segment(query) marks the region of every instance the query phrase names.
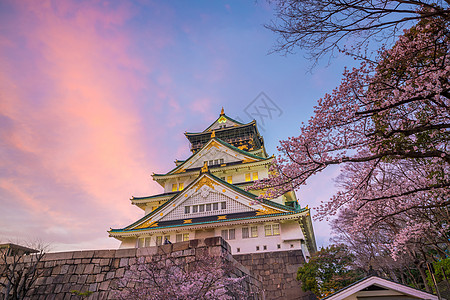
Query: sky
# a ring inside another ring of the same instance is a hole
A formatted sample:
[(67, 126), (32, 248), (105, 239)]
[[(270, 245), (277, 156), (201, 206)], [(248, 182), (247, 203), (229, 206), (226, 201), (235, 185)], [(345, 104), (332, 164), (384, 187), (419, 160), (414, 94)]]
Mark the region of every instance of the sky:
[[(268, 1), (17, 1), (2, 0), (0, 4), (0, 241), (40, 241), (50, 244), (52, 251), (117, 248), (120, 242), (108, 237), (107, 230), (126, 226), (143, 216), (143, 211), (130, 203), (129, 198), (161, 193), (163, 189), (150, 178), (152, 173), (163, 173), (173, 168), (175, 159), (185, 159), (190, 155), (188, 142), (183, 133), (187, 131), (202, 131), (217, 118), (223, 106), (228, 116), (246, 122), (256, 119), (269, 154), (276, 154), (279, 140), (298, 135), (301, 122), (307, 122), (318, 99), (338, 85), (345, 65), (349, 66), (353, 62), (340, 56), (328, 64), (323, 63), (308, 72), (312, 64), (300, 50), (294, 54), (271, 53), (278, 37), (263, 26), (274, 19), (274, 9)], [(336, 189), (333, 179), (339, 174), (337, 168), (314, 177), (297, 192), (301, 205), (312, 207), (329, 198)], [(327, 245), (330, 235), (328, 223), (314, 221), (317, 245)], [(275, 109), (267, 118), (257, 115), (255, 109), (262, 100)]]

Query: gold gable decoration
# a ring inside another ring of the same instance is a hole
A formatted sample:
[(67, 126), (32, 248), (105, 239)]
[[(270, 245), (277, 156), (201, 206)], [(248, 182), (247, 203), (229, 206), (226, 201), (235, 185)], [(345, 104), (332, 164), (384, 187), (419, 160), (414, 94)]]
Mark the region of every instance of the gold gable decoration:
[(283, 211), (277, 210), (273, 208), (263, 206), (263, 209), (258, 209), (256, 214), (257, 216), (262, 215), (268, 215), (272, 214), (283, 213)]
[(196, 183), (193, 187), (195, 187), (195, 191), (198, 191), (202, 186), (206, 185), (211, 188), (214, 189), (215, 189), (214, 186), (218, 184), (217, 183), (209, 178), (209, 177), (204, 176), (200, 181)]
[(205, 147), (206, 150), (208, 150), (213, 147), (218, 148), (219, 148), (219, 143), (214, 140), (210, 143), (210, 144)]
[(137, 227), (133, 228), (136, 229), (141, 229), (151, 227), (157, 227), (158, 225), (159, 224), (155, 221), (152, 222), (152, 219), (150, 219), (146, 221)]
[(208, 162), (206, 161), (205, 160), (204, 165), (201, 169), (201, 173), (205, 173), (208, 172)]

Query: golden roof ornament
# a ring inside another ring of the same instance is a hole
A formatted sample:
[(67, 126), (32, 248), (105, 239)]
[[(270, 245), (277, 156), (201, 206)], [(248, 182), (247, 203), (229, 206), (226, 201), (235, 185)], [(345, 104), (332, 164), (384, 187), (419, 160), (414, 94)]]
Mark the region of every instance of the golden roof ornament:
[(211, 138), (215, 138), (215, 130), (213, 130), (211, 134)]
[(201, 169), (201, 173), (205, 173), (208, 172), (208, 167), (207, 163), (209, 162), (205, 161), (204, 164), (204, 165)]
[(220, 115), (224, 115), (224, 108), (222, 107)]

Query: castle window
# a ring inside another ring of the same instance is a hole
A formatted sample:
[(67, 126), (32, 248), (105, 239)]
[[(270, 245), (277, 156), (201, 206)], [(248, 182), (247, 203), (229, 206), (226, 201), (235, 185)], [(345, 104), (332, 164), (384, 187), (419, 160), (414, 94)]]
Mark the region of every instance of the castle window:
[(253, 175), (253, 180), (255, 180), (253, 181), (258, 180), (258, 172), (255, 172), (251, 175)]
[(256, 246), (256, 251), (259, 251), (260, 249), (260, 247), (258, 246)]
[(198, 205), (194, 205), (193, 207), (192, 205), (192, 213), (197, 213), (198, 211)]
[(206, 210), (207, 211), (211, 211), (211, 204), (206, 204), (206, 208), (205, 206)]
[(179, 191), (182, 191), (184, 188), (184, 183), (180, 183), (179, 186), (178, 190), (179, 188)]
[(181, 234), (176, 234), (176, 240), (177, 244), (178, 242), (182, 242), (183, 235)]
[(213, 210), (218, 210), (218, 203), (213, 203)]
[(251, 174), (250, 173), (246, 173), (245, 176), (245, 181), (251, 181)]
[(220, 164), (224, 164), (224, 159), (221, 159), (219, 160)]
[(232, 184), (232, 176), (228, 176), (227, 178), (227, 182), (230, 184)]
[(212, 166), (214, 162), (213, 160), (210, 160), (208, 163), (209, 166)]
[(226, 240), (234, 240), (235, 238), (235, 229), (224, 229), (226, 230), (221, 230), (221, 237)]
[(190, 212), (190, 206), (185, 206), (185, 214), (189, 214)]
[(252, 226), (251, 229), (251, 236), (252, 238), (257, 237), (258, 237), (258, 227), (256, 226)]
[(279, 224), (273, 224), (272, 227), (273, 231), (273, 235), (280, 235), (280, 231)]
[(280, 249), (281, 249), (281, 244), (277, 244), (277, 248)]
[(205, 206), (206, 205), (203, 204), (199, 205), (199, 212), (204, 212)]
[(237, 248), (237, 252), (239, 253), (240, 252), (240, 248)]
[(242, 230), (242, 237), (243, 239), (248, 238), (249, 238), (249, 228), (247, 227), (243, 227)]
[(253, 238), (258, 237), (258, 228), (257, 226), (256, 226), (249, 227), (243, 227), (242, 230), (242, 238), (247, 238), (251, 237)]
[(228, 240), (228, 230), (221, 230), (221, 237), (226, 240)]
[(189, 233), (184, 233), (183, 236), (183, 241), (189, 241)]
[(226, 209), (226, 202), (221, 202), (221, 209)]
[(164, 237), (160, 236), (156, 236), (156, 245), (158, 246), (162, 244), (162, 238)]
[(265, 232), (265, 236), (267, 236), (280, 235), (279, 224), (269, 224), (271, 225), (266, 225), (264, 226)]
[(217, 165), (219, 163), (217, 159), (215, 160), (214, 161), (214, 165)]
[(264, 245), (263, 248), (263, 250), (267, 250), (267, 245)]
[(172, 192), (178, 191), (177, 190), (177, 184), (172, 184)]

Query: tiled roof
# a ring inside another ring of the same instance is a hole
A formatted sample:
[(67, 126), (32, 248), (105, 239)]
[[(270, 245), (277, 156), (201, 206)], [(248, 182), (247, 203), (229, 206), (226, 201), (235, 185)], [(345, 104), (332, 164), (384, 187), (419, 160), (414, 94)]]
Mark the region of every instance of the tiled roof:
[(250, 219), (256, 219), (295, 214), (302, 212), (303, 211), (296, 211), (277, 213), (272, 214), (258, 215), (258, 211), (254, 211), (245, 212), (230, 214), (222, 214), (211, 216), (200, 217), (194, 218), (189, 218), (189, 215), (187, 214), (185, 219), (163, 221), (155, 222), (152, 226), (143, 228), (135, 229), (111, 229), (110, 233), (111, 232), (132, 232), (137, 231), (157, 229), (175, 227), (189, 226), (193, 225), (210, 224), (231, 221), (236, 221)]

